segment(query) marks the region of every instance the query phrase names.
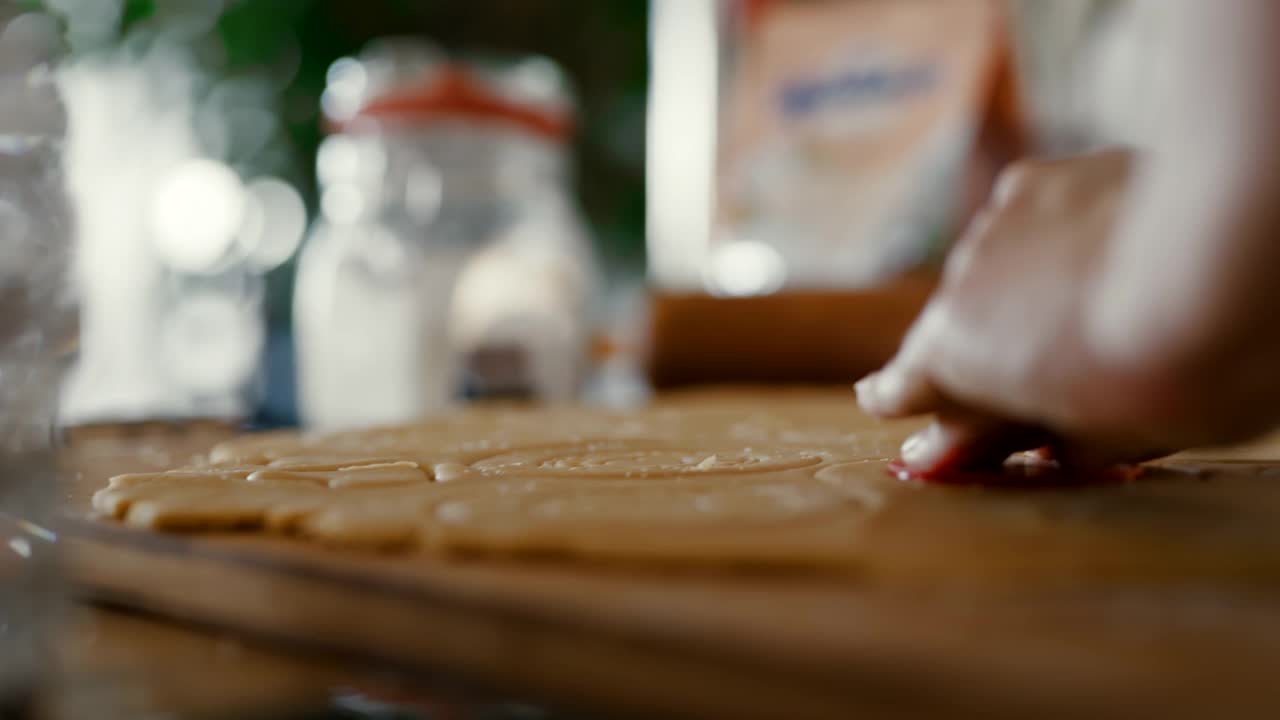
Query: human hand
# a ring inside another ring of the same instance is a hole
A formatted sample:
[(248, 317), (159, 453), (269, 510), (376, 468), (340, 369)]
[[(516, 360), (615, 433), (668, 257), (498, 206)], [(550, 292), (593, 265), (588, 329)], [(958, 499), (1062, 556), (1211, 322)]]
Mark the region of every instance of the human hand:
[(1048, 447), (1064, 463), (1091, 466), (1146, 459), (1176, 445), (1177, 433), (1164, 434), (1153, 421), (1170, 408), (1163, 362), (1151, 357), (1121, 364), (1109, 362), (1093, 343), (1088, 326), (1097, 284), (1133, 173), (1134, 157), (1128, 152), (1115, 151), (1068, 159), (1018, 163), (1001, 176), (989, 205), (974, 220), (948, 260), (940, 288), (908, 334), (894, 360), (857, 384), (858, 400), (867, 412), (888, 417), (936, 413), (935, 422), (903, 445), (903, 461), (914, 471), (926, 474), (961, 465), (999, 464), (1014, 452)]

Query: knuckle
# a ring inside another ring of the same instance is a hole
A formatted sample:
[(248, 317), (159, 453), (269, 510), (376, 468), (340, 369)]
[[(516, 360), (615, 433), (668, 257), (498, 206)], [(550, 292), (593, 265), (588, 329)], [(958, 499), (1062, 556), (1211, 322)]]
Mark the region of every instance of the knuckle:
[(992, 193), (992, 205), (997, 208), (1017, 207), (1023, 205), (1048, 183), (1060, 177), (1063, 173), (1061, 160), (1037, 158), (1028, 158), (1013, 163), (1007, 167), (997, 176)]
[(968, 275), (979, 262), (981, 257), (989, 252), (1003, 213), (1006, 209), (989, 207), (980, 211), (972, 220), (959, 239), (954, 243), (943, 265), (943, 278), (949, 282), (954, 282)]
[(974, 265), (980, 242), (977, 238), (979, 234), (972, 229), (950, 251), (943, 265), (943, 278), (949, 282), (956, 282), (961, 278), (968, 275)]
[(997, 177), (992, 192), (992, 202), (994, 206), (999, 207), (1007, 205), (1024, 195), (1032, 180), (1039, 171), (1031, 165), (1033, 161), (1019, 161), (1002, 170)]

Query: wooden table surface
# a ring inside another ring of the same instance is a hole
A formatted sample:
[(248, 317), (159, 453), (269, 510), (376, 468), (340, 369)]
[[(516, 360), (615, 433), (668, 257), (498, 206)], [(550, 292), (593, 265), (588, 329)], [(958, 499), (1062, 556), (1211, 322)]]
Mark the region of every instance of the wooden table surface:
[[(171, 617), (222, 627), (246, 639), (306, 653), (305, 663), (266, 653), (261, 665), (281, 668), (283, 695), (331, 692), (336, 673), (388, 667), (405, 677), (431, 677), (441, 671), (527, 696), (625, 716), (724, 717), (1064, 717), (1267, 717), (1280, 712), (1272, 674), (1280, 659), (1280, 559), (1267, 543), (1255, 558), (1225, 558), (1219, 574), (1208, 564), (1183, 581), (1164, 573), (1104, 578), (1062, 576), (1057, 581), (994, 585), (951, 577), (940, 583), (878, 583), (814, 576), (678, 573), (546, 563), (461, 562), (328, 551), (285, 539), (159, 536), (86, 521), (67, 530), (74, 572), (83, 588), (100, 598)], [(227, 434), (221, 427), (156, 428), (129, 436), (88, 433), (75, 438), (66, 458), (81, 474), (65, 500), (75, 512), (111, 472), (177, 465)], [(1183, 508), (1187, 530), (1213, 540), (1223, 518), (1260, 527), (1221, 527), (1226, 537), (1264, 537), (1262, 524), (1280, 529), (1275, 493), (1262, 476), (1280, 465), (1280, 444), (1267, 443), (1253, 448), (1201, 456), (1188, 464), (1247, 469), (1249, 478), (1224, 485), (1230, 502)], [(150, 653), (140, 642), (126, 652)], [(229, 686), (243, 682), (230, 672)]]

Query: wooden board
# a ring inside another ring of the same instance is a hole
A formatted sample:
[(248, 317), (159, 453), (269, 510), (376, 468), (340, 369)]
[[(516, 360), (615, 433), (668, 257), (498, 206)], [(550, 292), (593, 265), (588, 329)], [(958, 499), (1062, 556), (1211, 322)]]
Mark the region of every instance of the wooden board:
[(59, 634), (56, 689), (44, 695), (48, 711), (34, 717), (77, 718), (171, 718), (221, 720), (236, 718), (350, 718), (355, 710), (378, 710), (377, 717), (412, 717), (497, 720), (513, 716), (503, 711), (513, 700), (484, 689), (424, 682), (421, 678), (401, 676), (347, 662), (343, 657), (320, 653), (303, 653), (250, 641), (212, 627), (171, 621), (145, 613), (83, 605), (66, 614)]
[[(1280, 541), (1280, 503), (1271, 470), (1280, 467), (1280, 446), (1266, 445), (1251, 450), (1206, 454), (1182, 463), (1189, 479), (1159, 503), (1178, 498), (1177, 511), (1161, 528), (1204, 541), (1190, 546), (1171, 533), (1168, 557), (1180, 560), (1150, 573), (1130, 562), (1108, 575), (1079, 575), (1070, 568), (1106, 566), (1048, 553), (1064, 570), (993, 582), (973, 548), (994, 547), (995, 536), (964, 549), (950, 520), (986, 501), (931, 490), (907, 532), (920, 567), (944, 568), (955, 557), (953, 573), (839, 579), (807, 574), (693, 573), (555, 563), (518, 564), (340, 552), (289, 540), (244, 536), (174, 536), (143, 533), (74, 516), (65, 529), (75, 577), (93, 595), (138, 608), (227, 627), (261, 638), (421, 673), (446, 672), (556, 702), (630, 716), (723, 717), (1042, 717), (1201, 716), (1246, 717), (1273, 715), (1280, 707), (1270, 674), (1280, 661)], [(214, 439), (209, 435), (86, 441), (74, 445), (69, 459), (83, 470), (83, 484), (68, 499), (75, 510), (106, 475), (140, 465), (165, 466)], [(1124, 499), (1085, 489), (1068, 501), (1074, 506), (1110, 506)], [(1227, 481), (1197, 480), (1193, 467), (1225, 467), (1233, 473)], [(1103, 541), (1059, 546), (1082, 553), (1105, 554), (1109, 545)], [(1131, 515), (1154, 507), (1128, 498)], [(1215, 563), (1213, 549), (1228, 550)]]
[(887, 362), (936, 286), (938, 277), (924, 273), (904, 277), (882, 287), (847, 292), (799, 291), (748, 297), (718, 297), (697, 293), (655, 292), (650, 301), (646, 365), (650, 381), (658, 388), (715, 384), (768, 383), (851, 383)]
[(370, 680), (325, 657), (298, 658), (243, 644), (234, 638), (207, 633), (133, 613), (86, 607), (69, 612), (60, 635), (58, 689), (46, 702), (56, 704), (49, 717), (84, 718), (97, 717), (122, 718), (165, 717), (195, 718), (290, 717), (299, 710), (326, 706), (334, 687), (353, 687)]

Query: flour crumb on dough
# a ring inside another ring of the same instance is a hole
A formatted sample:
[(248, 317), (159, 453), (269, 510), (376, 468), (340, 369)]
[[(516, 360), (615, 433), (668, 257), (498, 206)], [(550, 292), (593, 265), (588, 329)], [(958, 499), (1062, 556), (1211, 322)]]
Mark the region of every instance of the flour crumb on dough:
[(433, 469), (433, 475), (436, 481), (445, 482), (455, 480), (462, 476), (466, 471), (466, 467), (459, 463), (451, 462), (437, 463)]

